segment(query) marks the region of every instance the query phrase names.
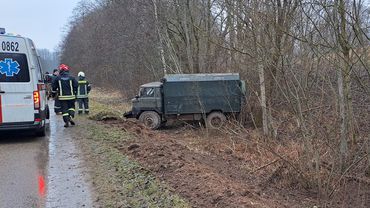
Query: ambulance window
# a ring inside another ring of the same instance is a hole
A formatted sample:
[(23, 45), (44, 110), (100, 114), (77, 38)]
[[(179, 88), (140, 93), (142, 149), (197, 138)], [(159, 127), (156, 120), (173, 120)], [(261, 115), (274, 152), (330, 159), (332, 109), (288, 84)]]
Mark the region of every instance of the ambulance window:
[(30, 82), (29, 66), (28, 65), (27, 58), (25, 54), (7, 53), (0, 53), (0, 82)]
[(44, 80), (44, 76), (43, 76), (41, 63), (40, 58), (39, 56), (36, 56), (38, 69), (39, 69), (38, 78), (39, 82), (40, 81)]

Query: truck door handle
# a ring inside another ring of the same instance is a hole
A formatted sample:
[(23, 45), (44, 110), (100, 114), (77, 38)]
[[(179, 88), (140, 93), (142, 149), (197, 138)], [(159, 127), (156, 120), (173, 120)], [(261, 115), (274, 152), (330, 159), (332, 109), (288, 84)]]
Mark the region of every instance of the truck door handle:
[(0, 90), (0, 93), (5, 93), (5, 91)]

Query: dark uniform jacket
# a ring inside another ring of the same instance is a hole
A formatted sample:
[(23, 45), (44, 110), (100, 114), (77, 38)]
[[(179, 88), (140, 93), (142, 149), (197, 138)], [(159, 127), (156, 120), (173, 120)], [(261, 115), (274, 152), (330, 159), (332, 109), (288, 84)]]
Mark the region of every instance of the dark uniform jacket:
[(80, 77), (78, 83), (77, 98), (88, 98), (88, 93), (90, 92), (91, 88), (91, 87), (88, 81), (84, 78)]
[(57, 76), (53, 74), (51, 77), (51, 83), (54, 83), (55, 79), (56, 80), (58, 76)]
[(69, 75), (69, 72), (64, 72), (54, 80), (52, 85), (52, 89), (54, 93), (58, 93), (58, 99), (62, 101), (65, 100), (72, 100), (76, 99), (76, 95), (78, 87), (78, 83), (75, 78)]

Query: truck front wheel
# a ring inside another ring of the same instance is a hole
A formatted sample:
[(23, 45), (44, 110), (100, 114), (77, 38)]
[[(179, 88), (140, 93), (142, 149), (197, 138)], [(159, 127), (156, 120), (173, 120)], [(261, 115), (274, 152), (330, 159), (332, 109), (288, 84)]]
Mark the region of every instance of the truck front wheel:
[(217, 129), (221, 128), (224, 124), (226, 120), (226, 116), (223, 113), (219, 112), (213, 112), (209, 114), (206, 119), (206, 123), (207, 127), (213, 129)]
[(162, 122), (161, 123), (161, 118), (159, 114), (153, 111), (146, 111), (142, 113), (139, 118), (139, 121), (145, 125), (147, 127), (154, 130), (159, 128), (160, 127)]

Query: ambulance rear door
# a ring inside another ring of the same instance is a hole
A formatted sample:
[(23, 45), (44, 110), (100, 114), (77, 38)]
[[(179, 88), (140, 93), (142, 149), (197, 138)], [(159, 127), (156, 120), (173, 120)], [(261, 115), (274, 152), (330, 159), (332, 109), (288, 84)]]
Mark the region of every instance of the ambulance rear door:
[(34, 121), (34, 102), (33, 93), (36, 89), (37, 85), (33, 83), (33, 76), (30, 75), (31, 69), (29, 64), (30, 62), (28, 55), (28, 50), (25, 38), (13, 36), (0, 35), (0, 125), (3, 124), (29, 123)]

